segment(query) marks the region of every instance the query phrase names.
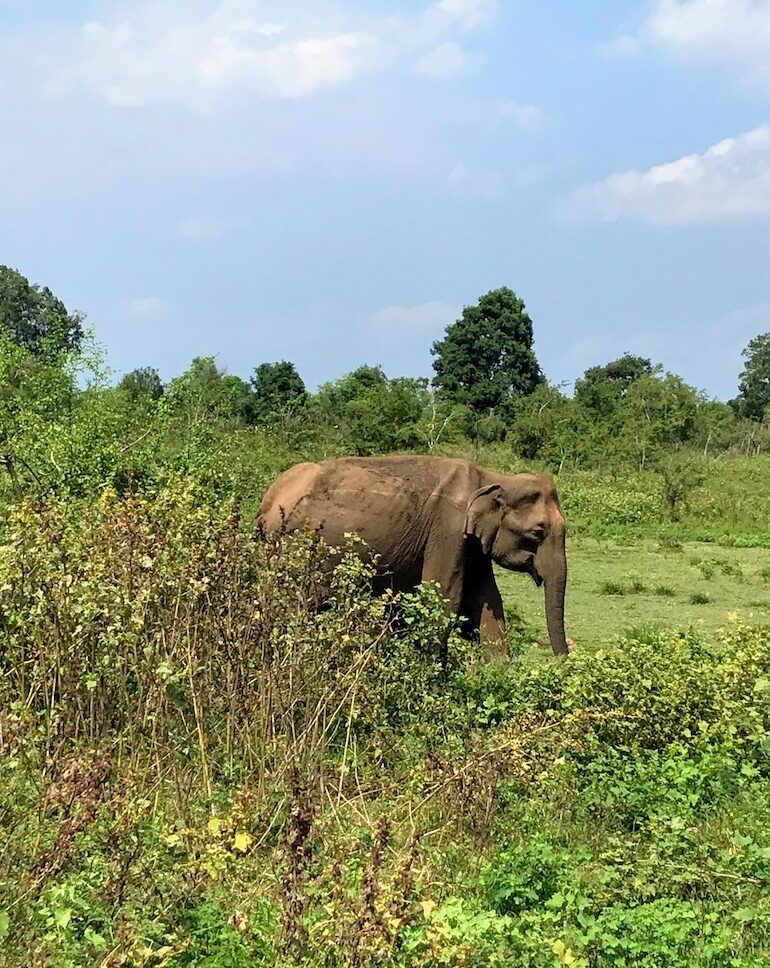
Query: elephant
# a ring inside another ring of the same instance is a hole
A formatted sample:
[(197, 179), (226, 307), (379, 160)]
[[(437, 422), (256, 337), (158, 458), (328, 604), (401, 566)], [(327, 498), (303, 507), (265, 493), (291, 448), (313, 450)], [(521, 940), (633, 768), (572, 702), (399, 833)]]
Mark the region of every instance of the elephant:
[(512, 571), (529, 573), (538, 586), (544, 585), (546, 619), (552, 652), (561, 656), (569, 652), (563, 620), (567, 574), (565, 523), (554, 481), (546, 475), (525, 473), (510, 475), (494, 472), (468, 460), (433, 456), (348, 457), (295, 465), (280, 475), (266, 491), (257, 520), (264, 533), (289, 532), (309, 526), (319, 530), (326, 543), (337, 548), (351, 532), (357, 535), (377, 559), (377, 590), (412, 591), (420, 582), (437, 581), (450, 611), (467, 619), (465, 630), (478, 634), (488, 658), (507, 655), (503, 605), (493, 572), (493, 563)]

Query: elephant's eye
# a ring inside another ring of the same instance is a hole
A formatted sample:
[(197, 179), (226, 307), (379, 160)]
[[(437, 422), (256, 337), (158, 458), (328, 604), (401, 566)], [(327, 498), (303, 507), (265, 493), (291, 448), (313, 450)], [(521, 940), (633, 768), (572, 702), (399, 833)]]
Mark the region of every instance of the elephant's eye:
[(517, 507), (528, 507), (536, 503), (540, 496), (538, 492), (523, 495), (517, 502)]

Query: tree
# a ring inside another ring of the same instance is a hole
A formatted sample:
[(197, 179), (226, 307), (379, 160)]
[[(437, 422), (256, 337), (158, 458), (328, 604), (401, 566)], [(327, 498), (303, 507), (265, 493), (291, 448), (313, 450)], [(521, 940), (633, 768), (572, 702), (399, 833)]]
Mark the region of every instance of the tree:
[(248, 383), (235, 375), (226, 375), (218, 368), (213, 357), (195, 357), (185, 373), (171, 381), (168, 391), (169, 400), (176, 408), (192, 417), (203, 416), (221, 420), (227, 423), (242, 425), (253, 422), (254, 410), (253, 394)]
[(361, 456), (412, 448), (423, 442), (425, 416), (430, 404), (430, 396), (425, 379), (400, 378), (388, 379), (380, 367), (363, 366), (336, 381), (325, 384), (318, 391), (316, 402), (322, 416), (341, 433), (347, 446)]
[(62, 350), (77, 348), (83, 336), (82, 317), (78, 314), (70, 314), (62, 302), (48, 288), (30, 284), (28, 280), (17, 271), (6, 266), (0, 266), (0, 328), (15, 342), (36, 355), (49, 353), (54, 355)]
[(235, 374), (224, 374), (221, 379), (222, 395), (222, 412), (227, 415), (239, 426), (254, 424), (257, 416), (253, 390), (248, 382)]
[(5, 468), (12, 483), (15, 498), (20, 498), (30, 485), (42, 483), (34, 466), (37, 453), (50, 427), (59, 422), (69, 423), (77, 397), (75, 376), (71, 370), (60, 365), (58, 360), (35, 357), (24, 347), (0, 330), (0, 469)]
[(290, 414), (305, 405), (308, 396), (306, 388), (293, 363), (287, 360), (273, 363), (264, 363), (257, 367), (251, 380), (254, 395), (255, 411), (258, 419), (264, 420), (278, 414)]
[(504, 287), (489, 292), (480, 298), (476, 306), (466, 307), (458, 320), (447, 327), (444, 339), (434, 342), (431, 352), (434, 356), (435, 384), (451, 401), (468, 406), (478, 417), (498, 408), (512, 397), (526, 397), (542, 382), (543, 376), (533, 350), (533, 325), (522, 300), (509, 288)]
[(371, 389), (387, 386), (387, 378), (381, 367), (377, 366), (362, 365), (355, 370), (334, 381), (330, 381), (324, 384), (319, 388), (316, 399), (322, 414), (330, 421), (336, 423), (343, 419), (348, 405)]
[(663, 480), (664, 497), (671, 521), (676, 522), (680, 520), (682, 508), (687, 502), (693, 491), (702, 485), (707, 475), (707, 468), (704, 457), (696, 452), (681, 449), (666, 452), (658, 459), (655, 465)]
[(691, 441), (696, 434), (698, 407), (703, 401), (702, 396), (679, 376), (669, 373), (662, 375), (656, 373), (642, 375), (630, 385), (619, 412), (620, 420), (616, 442), (622, 447), (630, 443), (640, 469), (644, 469), (650, 459), (656, 457), (664, 448), (676, 448)]
[(359, 455), (368, 455), (415, 448), (421, 437), (418, 428), (428, 403), (427, 379), (404, 378), (387, 379), (383, 384), (374, 384), (347, 405), (350, 442)]
[(698, 407), (696, 431), (693, 442), (705, 455), (723, 453), (733, 445), (740, 421), (730, 404), (715, 400), (703, 399)]
[(732, 403), (738, 414), (754, 421), (761, 422), (770, 403), (770, 332), (759, 335), (752, 339), (742, 353), (746, 361), (739, 383), (739, 395)]
[(157, 400), (164, 394), (164, 387), (156, 369), (148, 366), (135, 369), (124, 375), (117, 387), (126, 393), (129, 398), (133, 401), (143, 398), (151, 400)]
[(582, 411), (575, 401), (565, 396), (558, 388), (544, 381), (531, 395), (519, 402), (506, 439), (511, 445), (515, 453), (528, 460), (540, 460), (559, 472), (566, 463), (576, 464), (588, 436), (587, 421), (581, 422)]
[(616, 410), (619, 404), (625, 397), (630, 386), (642, 376), (651, 374), (655, 371), (649, 359), (625, 353), (623, 356), (602, 366), (595, 366), (586, 370), (582, 378), (575, 382), (575, 398), (583, 406), (600, 416), (607, 416)]

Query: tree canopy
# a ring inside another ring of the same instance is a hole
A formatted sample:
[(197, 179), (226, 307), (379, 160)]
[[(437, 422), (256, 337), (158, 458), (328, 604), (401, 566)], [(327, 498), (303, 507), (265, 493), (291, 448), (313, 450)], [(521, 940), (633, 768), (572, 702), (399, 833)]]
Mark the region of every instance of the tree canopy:
[(642, 376), (652, 374), (654, 370), (651, 360), (626, 353), (621, 357), (602, 366), (594, 366), (586, 370), (582, 378), (575, 382), (575, 397), (582, 404), (594, 412), (605, 416), (612, 412), (625, 397), (630, 386)]
[(342, 433), (354, 451), (361, 456), (416, 447), (422, 438), (421, 422), (427, 415), (430, 396), (425, 379), (401, 378), (389, 379), (380, 367), (364, 365), (338, 380), (323, 385), (318, 391), (317, 405), (322, 417)]
[(255, 411), (258, 419), (266, 419), (273, 415), (290, 412), (305, 404), (307, 397), (307, 390), (293, 363), (285, 360), (278, 362), (261, 364), (255, 370), (251, 380), (254, 396)]
[(543, 376), (533, 350), (533, 325), (522, 300), (509, 288), (503, 287), (489, 292), (480, 298), (476, 306), (466, 307), (459, 319), (447, 328), (445, 337), (433, 344), (435, 378), (434, 383), (450, 400), (467, 406), (478, 416), (496, 409), (512, 398), (528, 396), (542, 382)]
[(31, 284), (21, 273), (7, 266), (0, 266), (0, 328), (15, 342), (36, 355), (75, 348), (80, 344), (83, 335), (81, 315), (69, 313), (62, 301), (53, 294), (50, 289)]
[(171, 381), (168, 392), (171, 400), (178, 408), (207, 415), (211, 419), (234, 421), (239, 427), (253, 422), (254, 412), (253, 395), (249, 384), (238, 376), (225, 374), (217, 366), (214, 357), (195, 357), (185, 373)]
[(755, 421), (762, 421), (770, 405), (770, 332), (754, 337), (742, 353), (746, 361), (739, 382), (739, 393), (733, 404), (737, 411), (743, 416)]
[(133, 400), (137, 400), (143, 397), (153, 400), (157, 400), (163, 395), (164, 387), (157, 370), (151, 367), (141, 367), (133, 370), (123, 376), (117, 387), (122, 390)]

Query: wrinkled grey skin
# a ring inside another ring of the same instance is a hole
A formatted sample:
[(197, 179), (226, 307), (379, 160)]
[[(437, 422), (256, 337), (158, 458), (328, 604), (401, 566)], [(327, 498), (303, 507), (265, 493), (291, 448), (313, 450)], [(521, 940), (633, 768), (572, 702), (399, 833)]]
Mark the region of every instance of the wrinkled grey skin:
[(493, 562), (509, 570), (529, 573), (536, 583), (544, 586), (546, 618), (552, 650), (560, 656), (568, 653), (563, 616), (567, 574), (564, 520), (553, 479), (537, 474), (502, 475), (465, 460), (426, 456), (349, 458), (297, 465), (283, 473), (269, 488), (260, 507), (259, 524), (268, 532), (297, 530), (309, 524), (320, 529), (325, 542), (335, 547), (344, 543), (346, 534), (357, 533), (378, 558), (379, 585), (409, 591), (425, 580), (438, 582), (452, 612), (465, 616), (471, 631), (477, 631), (489, 657), (506, 653), (503, 605), (493, 572)]

